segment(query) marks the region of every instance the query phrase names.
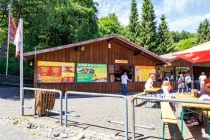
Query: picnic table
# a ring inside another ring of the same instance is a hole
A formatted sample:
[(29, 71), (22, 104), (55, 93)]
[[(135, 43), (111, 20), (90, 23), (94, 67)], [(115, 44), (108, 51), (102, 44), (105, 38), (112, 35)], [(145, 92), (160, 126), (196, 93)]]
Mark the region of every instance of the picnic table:
[[(145, 92), (145, 96), (151, 96), (149, 95), (153, 96), (152, 95), (158, 96), (157, 95), (161, 89), (162, 88), (158, 88), (154, 87), (154, 88), (145, 89), (144, 92)], [(156, 109), (157, 107), (157, 101), (155, 101)], [(145, 106), (146, 108), (146, 103), (149, 101), (145, 101)]]
[(158, 88), (154, 87), (154, 88), (145, 89), (145, 91), (144, 89), (145, 93), (149, 94), (153, 94), (157, 95), (157, 94), (161, 89), (162, 88)]
[[(210, 105), (203, 104), (187, 103), (182, 103), (180, 104), (182, 108), (181, 113), (181, 133), (183, 137), (183, 128), (184, 116), (185, 114), (194, 113), (203, 114), (204, 111), (207, 112), (206, 119), (207, 117), (207, 128), (208, 134), (210, 134), (209, 129), (209, 118), (208, 111), (210, 111)], [(199, 99), (191, 94), (187, 94), (180, 93), (176, 94), (175, 95), (176, 99), (194, 100), (199, 100)]]

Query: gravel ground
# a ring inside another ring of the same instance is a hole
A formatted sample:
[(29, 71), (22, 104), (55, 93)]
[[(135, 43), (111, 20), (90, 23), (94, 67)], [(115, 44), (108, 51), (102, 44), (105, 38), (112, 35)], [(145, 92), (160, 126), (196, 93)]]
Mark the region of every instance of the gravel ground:
[[(124, 108), (122, 99), (109, 98), (101, 97), (79, 97), (69, 98), (68, 105), (69, 111), (74, 115), (80, 115), (80, 117), (75, 117), (69, 116), (68, 121), (68, 128), (72, 130), (84, 132), (87, 135), (95, 135), (95, 139), (124, 139), (124, 126), (117, 124), (108, 123), (107, 120), (111, 119), (115, 121), (123, 121), (124, 117), (123, 110)], [(148, 125), (153, 124), (155, 125), (155, 130), (151, 130), (140, 128), (136, 128), (136, 134), (137, 140), (155, 140), (161, 139), (162, 135), (162, 123), (160, 117), (160, 108), (155, 108), (153, 103), (148, 103), (147, 108), (143, 107), (140, 101), (138, 101), (138, 105), (136, 108), (136, 123)], [(1, 123), (1, 118), (5, 118), (9, 116), (14, 117), (20, 116), (20, 104), (18, 96), (14, 96), (18, 93), (18, 88), (10, 88), (0, 87), (0, 121)], [(19, 139), (28, 140), (43, 139), (47, 139), (47, 136), (41, 135), (31, 134), (28, 129), (22, 128), (17, 125), (4, 124), (0, 126), (0, 139), (7, 139), (14, 140)], [(34, 109), (30, 110), (26, 109), (25, 114), (27, 115), (27, 121), (31, 121), (37, 123), (41, 123), (48, 124), (57, 128), (60, 128), (59, 123), (59, 116), (51, 114), (47, 117), (38, 117), (33, 115)], [(202, 140), (201, 135), (201, 128), (204, 128), (205, 126), (189, 128), (184, 125), (184, 139), (189, 140), (195, 139), (196, 140)], [(166, 139), (173, 139), (173, 131), (172, 126), (169, 125), (166, 129), (165, 136)], [(30, 99), (28, 95), (25, 104), (27, 106), (34, 106), (34, 101), (32, 97)], [(130, 96), (127, 95), (129, 104), (128, 111), (129, 109), (129, 126), (131, 126), (131, 113)], [(180, 123), (179, 121), (177, 132), (178, 134), (177, 139), (180, 139)], [(56, 100), (55, 110), (59, 110), (59, 100)], [(26, 118), (26, 117), (20, 117), (17, 119)], [(131, 128), (129, 128), (129, 132), (131, 132)], [(131, 133), (129, 133), (129, 137), (131, 137)]]

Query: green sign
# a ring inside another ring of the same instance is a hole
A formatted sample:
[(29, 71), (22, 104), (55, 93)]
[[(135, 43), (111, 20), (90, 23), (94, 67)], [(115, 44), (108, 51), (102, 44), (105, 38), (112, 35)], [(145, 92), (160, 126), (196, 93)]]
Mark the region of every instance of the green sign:
[(78, 63), (77, 66), (77, 78), (76, 76), (77, 82), (107, 82), (107, 65), (105, 64), (92, 64), (82, 63)]

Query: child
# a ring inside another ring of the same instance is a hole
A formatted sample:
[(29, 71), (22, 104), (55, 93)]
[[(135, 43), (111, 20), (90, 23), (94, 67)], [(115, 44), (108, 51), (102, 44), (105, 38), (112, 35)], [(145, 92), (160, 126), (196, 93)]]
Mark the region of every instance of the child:
[(165, 97), (172, 97), (172, 95), (170, 93), (172, 90), (173, 89), (169, 81), (163, 81), (162, 88), (163, 92)]

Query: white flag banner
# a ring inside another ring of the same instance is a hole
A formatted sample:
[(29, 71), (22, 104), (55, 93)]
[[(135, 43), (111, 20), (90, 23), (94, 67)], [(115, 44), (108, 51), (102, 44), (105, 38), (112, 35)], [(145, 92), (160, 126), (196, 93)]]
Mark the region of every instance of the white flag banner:
[(22, 36), (22, 32), (23, 30), (20, 24), (20, 23), (19, 21), (18, 27), (16, 31), (14, 42), (14, 44), (16, 47), (16, 56), (20, 56), (20, 47), (21, 47), (23, 42), (21, 41), (23, 40)]

